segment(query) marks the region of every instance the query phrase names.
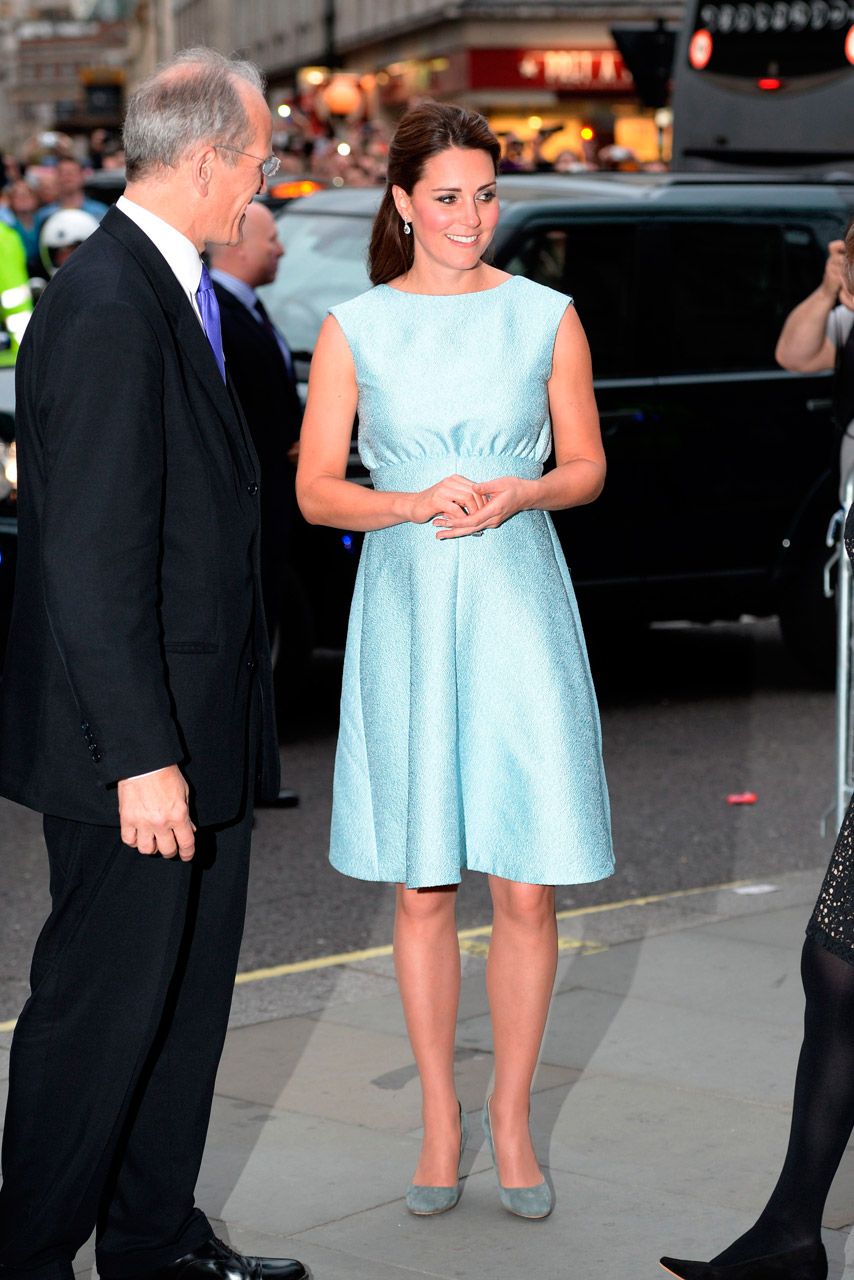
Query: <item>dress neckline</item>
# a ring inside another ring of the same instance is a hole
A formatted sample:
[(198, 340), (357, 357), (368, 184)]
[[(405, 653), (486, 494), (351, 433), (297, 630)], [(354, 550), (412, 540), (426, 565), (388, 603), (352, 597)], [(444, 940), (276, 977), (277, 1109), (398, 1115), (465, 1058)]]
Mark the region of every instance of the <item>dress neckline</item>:
[(508, 285), (520, 277), (510, 274), (507, 279), (502, 281), (498, 284), (485, 289), (452, 293), (436, 294), (403, 290), (384, 283), (379, 286), (393, 293), (407, 297), (420, 298), (432, 298), (441, 299), (479, 296), (496, 292)]

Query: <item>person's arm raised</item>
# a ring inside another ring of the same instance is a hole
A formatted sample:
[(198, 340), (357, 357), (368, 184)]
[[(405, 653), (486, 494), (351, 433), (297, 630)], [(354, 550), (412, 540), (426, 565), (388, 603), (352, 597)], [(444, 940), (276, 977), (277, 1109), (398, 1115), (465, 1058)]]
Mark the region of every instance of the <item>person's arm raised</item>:
[(358, 531), (378, 530), (405, 522), (424, 523), (452, 506), (476, 509), (483, 505), (471, 482), (460, 476), (450, 476), (419, 493), (375, 491), (345, 479), (358, 397), (358, 392), (352, 354), (338, 322), (330, 315), (321, 328), (312, 360), (306, 409), (301, 432), (296, 487), (299, 506), (307, 522)]
[(821, 284), (789, 314), (780, 333), (775, 352), (776, 361), (787, 371), (802, 373), (821, 372), (834, 369), (837, 348), (827, 334), (828, 320), (838, 301), (854, 310), (854, 299), (847, 289), (844, 271), (845, 259), (845, 246), (842, 240), (829, 243), (828, 256)]

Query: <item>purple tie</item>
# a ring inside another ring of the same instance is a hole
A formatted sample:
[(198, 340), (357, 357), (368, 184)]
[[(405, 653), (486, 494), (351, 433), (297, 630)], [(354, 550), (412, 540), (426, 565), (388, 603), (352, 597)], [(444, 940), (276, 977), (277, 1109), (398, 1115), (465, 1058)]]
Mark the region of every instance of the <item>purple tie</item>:
[(196, 294), (198, 304), (204, 330), (211, 347), (224, 383), (226, 378), (219, 306), (207, 267), (203, 263), (200, 282)]

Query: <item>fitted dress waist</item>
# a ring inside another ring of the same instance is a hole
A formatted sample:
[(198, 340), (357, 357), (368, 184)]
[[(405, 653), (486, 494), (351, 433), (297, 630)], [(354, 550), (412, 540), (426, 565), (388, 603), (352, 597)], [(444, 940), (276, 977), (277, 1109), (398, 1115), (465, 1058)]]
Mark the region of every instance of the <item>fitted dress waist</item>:
[(525, 479), (539, 479), (543, 472), (543, 464), (527, 457), (498, 453), (494, 454), (445, 454), (397, 462), (370, 469), (373, 487), (379, 491), (415, 492), (425, 489), (451, 475), (458, 474), (478, 483), (510, 474)]

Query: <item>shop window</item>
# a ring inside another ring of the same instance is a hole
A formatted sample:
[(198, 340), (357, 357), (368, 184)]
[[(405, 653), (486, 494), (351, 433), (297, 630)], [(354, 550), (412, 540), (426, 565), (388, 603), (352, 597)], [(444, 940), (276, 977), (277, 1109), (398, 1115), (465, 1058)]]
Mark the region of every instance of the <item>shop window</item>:
[(631, 225), (567, 223), (561, 226), (541, 227), (529, 232), (511, 250), (511, 257), (499, 264), (506, 270), (572, 296), (591, 348), (594, 374), (597, 378), (622, 377), (637, 373), (632, 319), (635, 308), (634, 294), (636, 229)]
[(661, 230), (669, 243), (670, 263), (662, 283), (667, 292), (670, 326), (669, 343), (662, 345), (663, 366), (660, 373), (723, 372), (775, 369), (774, 351), (784, 320), (795, 303), (814, 287), (820, 278), (820, 266), (815, 270), (815, 249), (798, 229), (771, 224), (693, 221), (666, 225)]

